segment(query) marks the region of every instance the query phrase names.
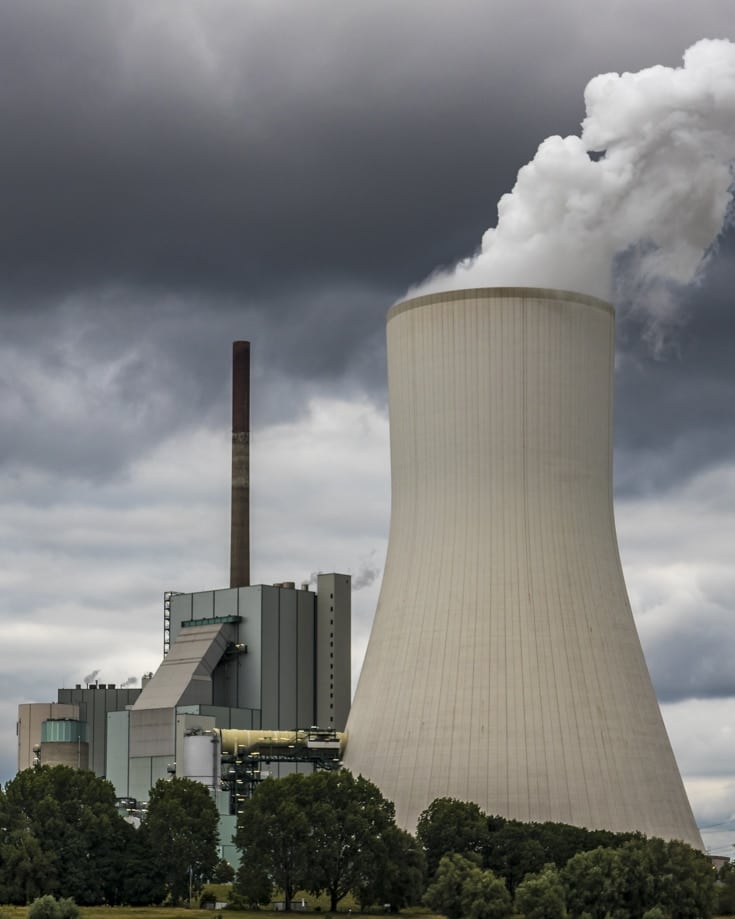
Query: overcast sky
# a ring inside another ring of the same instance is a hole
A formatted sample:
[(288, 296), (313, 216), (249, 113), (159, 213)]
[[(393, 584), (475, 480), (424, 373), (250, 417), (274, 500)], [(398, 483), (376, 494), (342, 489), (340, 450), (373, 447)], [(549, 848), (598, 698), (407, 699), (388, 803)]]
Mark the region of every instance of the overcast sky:
[[(668, 0), (539, 3), (528, 0), (318, 2), (266, 0), (3, 0), (0, 14), (0, 781), (15, 774), (17, 704), (48, 700), (97, 669), (100, 681), (119, 683), (157, 667), (162, 653), (162, 592), (226, 587), (228, 575), (230, 356), (232, 339), (253, 341), (253, 581), (304, 580), (314, 571), (347, 571), (364, 586), (354, 594), (354, 675), (358, 673), (382, 575), (389, 515), (389, 465), (384, 343), (385, 310), (433, 270), (472, 254), (497, 218), (496, 205), (545, 136), (579, 134), (586, 83), (598, 73), (680, 65), (684, 50), (700, 38), (732, 38), (732, 0), (704, 0), (675, 10)], [(735, 364), (734, 355), (735, 232), (725, 233), (698, 284), (678, 292), (676, 317), (653, 349), (640, 314), (619, 310), (616, 394), (616, 516), (626, 577), (646, 655), (696, 816), (711, 849), (728, 854), (735, 837), (735, 675), (731, 618), (735, 607)]]

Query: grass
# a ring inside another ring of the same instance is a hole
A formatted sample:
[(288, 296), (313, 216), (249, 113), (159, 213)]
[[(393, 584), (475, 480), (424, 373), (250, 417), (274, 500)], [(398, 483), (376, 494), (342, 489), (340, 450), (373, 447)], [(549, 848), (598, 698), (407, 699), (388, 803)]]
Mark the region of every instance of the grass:
[[(264, 909), (255, 911), (219, 911), (215, 914), (212, 910), (204, 910), (196, 908), (189, 909), (184, 907), (175, 908), (166, 906), (152, 907), (100, 907), (80, 907), (81, 919), (213, 919), (213, 915), (226, 919), (284, 919), (284, 912)], [(23, 906), (0, 906), (0, 919), (25, 919), (29, 907)], [(429, 913), (417, 913), (412, 908), (409, 912), (411, 916), (421, 915), (423, 919), (445, 919)], [(325, 919), (333, 913), (323, 908), (320, 913), (309, 913), (313, 917), (321, 916)], [(340, 905), (339, 914), (347, 914), (349, 907)], [(353, 909), (352, 916), (356, 919), (364, 915)], [(309, 898), (317, 903), (316, 898)], [(293, 917), (300, 913), (292, 913)]]
[[(84, 907), (80, 909), (82, 919), (213, 919), (213, 910), (177, 908), (164, 906), (154, 907), (101, 907)], [(263, 909), (254, 911), (220, 911), (214, 914), (222, 919), (276, 919), (284, 919), (284, 912)], [(0, 906), (0, 919), (25, 919), (29, 907), (23, 906)], [(423, 919), (445, 919), (445, 917), (422, 911), (416, 906), (401, 912), (403, 916), (419, 916)], [(334, 914), (327, 910), (320, 913), (311, 913), (312, 917), (321, 915), (325, 919)], [(352, 917), (359, 919), (363, 914), (353, 910)], [(348, 908), (340, 908), (339, 913), (344, 914), (348, 913)], [(723, 916), (714, 919), (729, 919)], [(300, 914), (292, 913), (294, 917)]]

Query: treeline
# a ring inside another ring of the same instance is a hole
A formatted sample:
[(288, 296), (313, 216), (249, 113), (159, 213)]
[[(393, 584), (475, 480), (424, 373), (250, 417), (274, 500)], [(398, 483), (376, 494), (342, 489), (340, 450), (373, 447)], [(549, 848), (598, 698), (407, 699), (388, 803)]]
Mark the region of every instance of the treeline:
[[(350, 893), (363, 908), (390, 903), (392, 910), (420, 903), (453, 919), (711, 919), (717, 902), (714, 871), (708, 858), (685, 844), (551, 823), (523, 823), (485, 814), (474, 804), (439, 798), (421, 815), (415, 837), (396, 827), (394, 807), (371, 782), (342, 770), (265, 780), (242, 806), (235, 840), (242, 858), (233, 888), (232, 906), (256, 906), (282, 896), (288, 909), (296, 893), (328, 894), (333, 912)], [(44, 895), (70, 899), (81, 905), (176, 903), (197, 895), (206, 881), (227, 879), (227, 866), (218, 862), (218, 814), (206, 787), (184, 778), (158, 782), (151, 793), (147, 818), (135, 829), (117, 811), (113, 786), (93, 774), (59, 766), (23, 771), (0, 792), (0, 903), (24, 904)], [(726, 869), (718, 888), (722, 913), (735, 903), (735, 869)]]
[(151, 792), (148, 815), (140, 828), (135, 828), (118, 813), (113, 785), (92, 773), (57, 765), (22, 771), (0, 791), (0, 904), (27, 904), (44, 895), (70, 899), (80, 905), (148, 905), (162, 902), (168, 897), (174, 904), (188, 895), (190, 878), (195, 891), (213, 874), (217, 861), (218, 813), (204, 785), (185, 779), (158, 782)]
[(512, 916), (544, 919), (710, 919), (715, 907), (715, 874), (708, 857), (682, 842), (647, 839), (639, 834), (589, 830), (557, 823), (524, 823), (484, 814), (476, 804), (437, 798), (420, 817), (415, 838), (395, 827), (393, 807), (369, 781), (343, 771), (264, 782), (243, 809), (237, 839), (244, 860), (235, 885), (244, 904), (266, 903), (278, 887), (288, 903), (296, 890), (330, 894), (332, 911), (349, 891), (362, 907), (389, 902), (393, 909), (420, 902), (451, 919), (508, 919)]

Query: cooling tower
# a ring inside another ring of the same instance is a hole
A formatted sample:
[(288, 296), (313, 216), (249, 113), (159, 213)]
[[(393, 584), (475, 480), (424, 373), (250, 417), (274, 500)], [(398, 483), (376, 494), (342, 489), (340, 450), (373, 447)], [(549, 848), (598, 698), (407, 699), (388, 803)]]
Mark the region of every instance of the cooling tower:
[(547, 289), (497, 288), (430, 294), (397, 304), (389, 313), (387, 329), (391, 440), (392, 510), (388, 552), (379, 603), (347, 729), (346, 767), (373, 780), (396, 806), (398, 824), (412, 831), (422, 810), (439, 795), (477, 802), (486, 812), (526, 821), (552, 821), (681, 839), (701, 849), (701, 842), (666, 733), (633, 620), (620, 565), (612, 507), (612, 384), (615, 318), (610, 304), (584, 295)]

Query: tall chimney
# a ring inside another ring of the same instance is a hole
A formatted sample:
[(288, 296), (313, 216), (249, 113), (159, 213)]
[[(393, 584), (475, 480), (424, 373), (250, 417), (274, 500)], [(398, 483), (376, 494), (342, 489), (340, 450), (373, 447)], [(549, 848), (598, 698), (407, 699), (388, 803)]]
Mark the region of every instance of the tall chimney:
[(241, 587), (250, 585), (250, 520), (249, 481), (249, 434), (250, 420), (249, 413), (250, 391), (250, 341), (234, 341), (233, 347), (232, 428), (231, 532), (230, 587)]

